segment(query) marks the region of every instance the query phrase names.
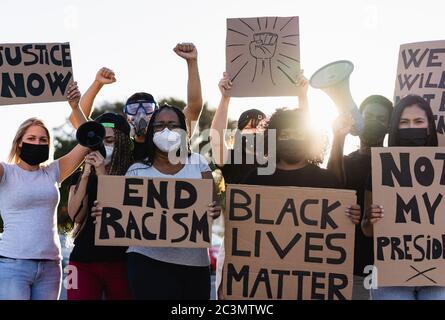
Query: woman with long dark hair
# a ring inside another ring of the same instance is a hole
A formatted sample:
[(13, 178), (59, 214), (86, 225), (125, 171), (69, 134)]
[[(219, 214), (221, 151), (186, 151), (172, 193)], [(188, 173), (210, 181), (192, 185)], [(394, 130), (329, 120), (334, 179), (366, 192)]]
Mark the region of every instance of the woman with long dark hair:
[[(179, 248), (129, 247), (128, 252), (128, 276), (131, 291), (135, 299), (174, 299), (189, 300), (193, 299), (204, 300), (210, 298), (210, 272), (208, 250), (199, 248)], [(187, 131), (186, 119), (182, 111), (174, 106), (164, 105), (154, 112), (151, 118), (146, 132), (144, 162), (132, 165), (127, 172), (126, 176), (136, 176), (154, 178), (205, 179), (213, 179), (207, 160), (198, 154), (191, 152)], [(220, 214), (221, 209), (217, 202), (216, 192), (214, 191), (213, 199), (209, 199), (209, 213), (212, 218), (217, 218)], [(101, 214), (101, 209), (97, 203), (97, 208), (93, 209), (93, 215)], [(171, 155), (175, 157), (174, 161), (169, 161)]]
[(75, 238), (74, 247), (70, 256), (70, 266), (77, 269), (77, 288), (68, 288), (68, 300), (99, 300), (103, 298), (114, 300), (123, 300), (130, 299), (131, 295), (128, 286), (125, 247), (101, 246), (95, 246), (95, 233), (94, 220), (90, 213), (94, 202), (97, 198), (98, 175), (124, 175), (132, 163), (132, 142), (130, 138), (130, 127), (125, 118), (117, 113), (105, 113), (94, 120), (105, 127), (104, 147), (106, 151), (104, 155), (97, 151), (91, 152), (85, 157), (85, 166), (72, 177), (72, 185), (70, 189), (68, 204), (68, 213), (75, 225), (73, 232)]
[[(391, 121), (389, 136), (389, 147), (434, 147), (438, 146), (438, 141), (434, 117), (429, 103), (419, 96), (415, 95), (409, 95), (400, 100), (395, 107)], [(445, 299), (445, 287), (408, 287), (394, 286), (392, 287), (380, 287), (371, 291), (372, 300), (441, 300)], [(385, 223), (384, 216), (384, 209), (381, 205), (373, 204), (372, 197), (372, 187), (369, 180), (368, 189), (365, 193), (365, 216), (362, 222), (362, 230), (365, 235), (369, 237), (373, 237), (373, 226), (377, 223)]]

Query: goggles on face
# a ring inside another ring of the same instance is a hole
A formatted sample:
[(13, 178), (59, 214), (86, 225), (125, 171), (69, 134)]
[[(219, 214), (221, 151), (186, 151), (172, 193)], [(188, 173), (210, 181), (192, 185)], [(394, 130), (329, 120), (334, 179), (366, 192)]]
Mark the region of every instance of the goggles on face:
[(141, 101), (137, 101), (127, 104), (124, 108), (124, 112), (125, 114), (134, 116), (141, 110), (146, 114), (144, 115), (149, 115), (153, 113), (155, 111), (156, 107), (156, 103), (152, 102)]

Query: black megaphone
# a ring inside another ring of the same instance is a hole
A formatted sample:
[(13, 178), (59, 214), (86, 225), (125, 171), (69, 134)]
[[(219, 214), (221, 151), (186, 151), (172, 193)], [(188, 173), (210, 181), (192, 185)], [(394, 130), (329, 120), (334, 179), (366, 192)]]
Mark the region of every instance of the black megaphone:
[(106, 156), (106, 151), (103, 142), (104, 137), (105, 139), (105, 128), (101, 124), (94, 121), (88, 121), (79, 127), (76, 133), (76, 139), (80, 145), (88, 148), (93, 151), (99, 151), (105, 159)]

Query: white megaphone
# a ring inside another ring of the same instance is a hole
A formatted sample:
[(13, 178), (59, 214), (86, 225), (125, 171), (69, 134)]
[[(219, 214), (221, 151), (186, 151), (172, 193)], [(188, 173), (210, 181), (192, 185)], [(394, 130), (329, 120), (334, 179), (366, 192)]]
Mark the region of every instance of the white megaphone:
[(353, 62), (343, 60), (341, 61), (337, 61), (324, 66), (315, 72), (310, 79), (310, 85), (315, 88), (323, 90), (333, 101), (337, 107), (340, 114), (351, 113), (353, 120), (353, 126), (350, 133), (355, 136), (363, 134), (364, 124), (364, 120), (354, 101), (350, 92), (349, 82), (349, 78), (354, 68)]

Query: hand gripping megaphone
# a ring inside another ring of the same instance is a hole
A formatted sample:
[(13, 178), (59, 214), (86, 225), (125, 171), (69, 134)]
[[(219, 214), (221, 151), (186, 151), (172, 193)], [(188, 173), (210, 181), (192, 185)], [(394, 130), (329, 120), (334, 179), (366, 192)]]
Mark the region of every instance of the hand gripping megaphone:
[(323, 90), (334, 102), (340, 114), (351, 113), (353, 120), (353, 126), (351, 130), (351, 135), (360, 135), (363, 133), (364, 125), (364, 120), (351, 95), (349, 84), (349, 79), (350, 75), (354, 69), (353, 63), (345, 60), (340, 60), (326, 65), (315, 72), (310, 79), (310, 85), (314, 88)]
[(105, 139), (105, 129), (103, 125), (94, 121), (88, 121), (81, 125), (78, 129), (76, 133), (76, 138), (79, 144), (83, 146), (88, 148), (93, 151), (99, 151), (105, 159), (106, 155), (106, 151), (103, 142), (104, 137)]

